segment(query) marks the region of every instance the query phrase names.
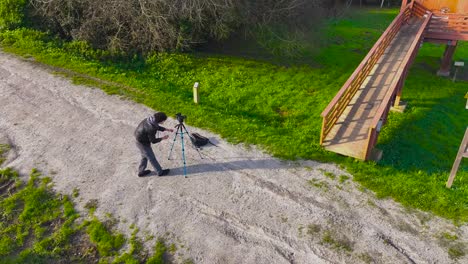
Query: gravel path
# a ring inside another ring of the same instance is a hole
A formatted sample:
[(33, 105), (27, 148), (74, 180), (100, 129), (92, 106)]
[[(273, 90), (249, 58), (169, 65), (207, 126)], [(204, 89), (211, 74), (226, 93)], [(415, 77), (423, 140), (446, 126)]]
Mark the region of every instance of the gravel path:
[[(202, 160), (194, 149), (186, 148), (189, 178), (183, 178), (180, 141), (176, 141), (173, 160), (167, 159), (173, 137), (154, 146), (156, 154), (164, 168), (171, 168), (171, 175), (164, 177), (152, 176), (141, 178), (135, 176), (139, 158), (132, 133), (139, 122), (154, 111), (146, 107), (115, 96), (110, 96), (97, 89), (74, 85), (68, 80), (54, 75), (43, 66), (0, 52), (0, 140), (14, 145), (5, 165), (18, 169), (25, 177), (33, 167), (52, 177), (57, 191), (71, 194), (74, 188), (80, 190), (76, 205), (81, 211), (87, 202), (94, 199), (98, 201), (97, 215), (103, 218), (109, 213), (119, 220), (118, 227), (126, 233), (130, 224), (135, 224), (143, 233), (163, 236), (178, 247), (174, 259), (176, 263), (189, 258), (198, 263), (452, 263), (447, 250), (457, 243), (468, 243), (468, 226), (455, 227), (448, 221), (418, 211), (406, 209), (391, 200), (377, 200), (373, 194), (352, 182), (352, 176), (332, 164), (322, 164), (311, 161), (287, 162), (276, 159), (256, 149), (228, 143), (211, 133), (187, 126), (190, 132), (199, 132), (215, 140), (218, 146), (201, 149)], [(443, 239), (443, 233), (457, 235), (458, 241), (448, 241)], [(169, 119), (165, 125), (172, 128), (177, 122)], [(351, 179), (340, 182), (345, 174)], [(468, 263), (466, 255), (459, 263)]]

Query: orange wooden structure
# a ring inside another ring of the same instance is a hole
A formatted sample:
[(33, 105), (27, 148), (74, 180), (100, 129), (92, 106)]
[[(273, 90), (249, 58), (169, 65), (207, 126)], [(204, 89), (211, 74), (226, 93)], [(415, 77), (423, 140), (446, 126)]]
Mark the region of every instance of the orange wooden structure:
[(320, 144), (328, 150), (341, 154), (364, 160), (380, 158), (380, 152), (375, 150), (379, 133), (386, 121), (388, 113), (393, 105), (398, 110), (403, 85), (410, 67), (421, 45), (425, 41), (446, 44), (447, 46), (439, 74), (446, 75), (450, 68), (451, 60), (458, 42), (468, 40), (468, 0), (403, 0), (402, 7), (400, 13), (394, 20), (329, 104), (321, 114), (323, 119)]

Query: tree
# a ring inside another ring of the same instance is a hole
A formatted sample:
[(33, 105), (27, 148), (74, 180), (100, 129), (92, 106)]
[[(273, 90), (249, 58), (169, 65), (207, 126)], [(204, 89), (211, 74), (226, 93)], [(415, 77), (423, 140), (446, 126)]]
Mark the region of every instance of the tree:
[(184, 50), (207, 39), (225, 39), (233, 32), (241, 28), (249, 28), (257, 26), (277, 23), (290, 24), (297, 23), (301, 18), (317, 16), (326, 5), (327, 0), (103, 0), (99, 1), (91, 0), (30, 0), (35, 12), (35, 19), (47, 29), (59, 34), (62, 38), (84, 40), (96, 47), (113, 51), (135, 52), (142, 53), (172, 49)]

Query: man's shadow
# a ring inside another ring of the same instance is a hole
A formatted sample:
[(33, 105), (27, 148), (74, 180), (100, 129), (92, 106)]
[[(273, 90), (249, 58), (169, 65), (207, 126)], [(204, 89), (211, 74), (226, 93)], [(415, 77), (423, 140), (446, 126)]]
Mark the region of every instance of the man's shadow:
[[(198, 164), (186, 166), (187, 175), (195, 176), (194, 175), (212, 172), (216, 172), (233, 171), (247, 169), (274, 169), (291, 168), (291, 166), (279, 160), (271, 159), (266, 159), (252, 160), (246, 159), (248, 160), (242, 160), (226, 162), (216, 163), (217, 162), (209, 163)], [(163, 176), (173, 176), (184, 175), (184, 166), (171, 169), (168, 175)], [(157, 176), (157, 173), (153, 172), (148, 176)]]

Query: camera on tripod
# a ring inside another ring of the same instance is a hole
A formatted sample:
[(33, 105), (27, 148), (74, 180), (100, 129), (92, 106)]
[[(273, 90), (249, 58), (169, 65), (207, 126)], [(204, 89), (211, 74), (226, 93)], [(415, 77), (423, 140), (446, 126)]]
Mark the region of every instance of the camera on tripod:
[[(186, 119), (186, 116), (185, 116), (180, 113), (176, 113), (176, 118), (179, 123), (175, 126), (176, 130), (176, 132), (174, 138), (168, 158), (169, 161), (171, 159), (171, 155), (174, 147), (174, 144), (176, 140), (178, 135), (180, 135), (182, 151), (182, 157), (184, 166), (184, 175), (185, 179), (187, 177), (186, 166), (185, 154), (184, 139), (184, 135), (186, 135), (190, 138), (192, 138), (190, 134), (183, 123), (184, 119)], [(198, 149), (199, 148), (195, 148), (202, 159), (203, 159)], [(192, 145), (194, 144), (192, 141)]]
[(186, 116), (182, 115), (181, 113), (177, 113), (176, 116), (176, 120), (177, 118), (178, 122), (182, 124), (184, 120), (185, 118), (186, 120)]

